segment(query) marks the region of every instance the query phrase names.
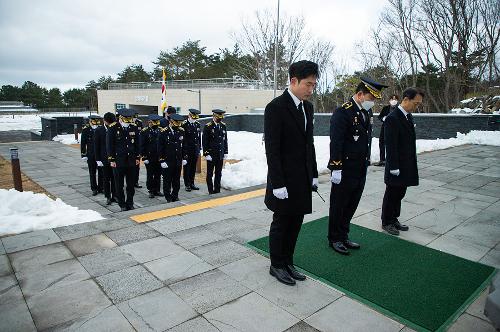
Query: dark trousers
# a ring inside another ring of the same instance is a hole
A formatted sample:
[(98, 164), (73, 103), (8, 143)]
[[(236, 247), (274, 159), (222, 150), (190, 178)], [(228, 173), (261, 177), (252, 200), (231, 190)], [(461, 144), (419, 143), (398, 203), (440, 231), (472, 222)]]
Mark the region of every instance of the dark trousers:
[(400, 215), (401, 209), (401, 202), (405, 195), (407, 190), (407, 186), (394, 186), (386, 185), (385, 193), (383, 198), (382, 211), (382, 215), (381, 217), (383, 225), (387, 225), (392, 224), (397, 222)]
[(384, 140), (385, 127), (384, 123), (382, 123), (380, 131), (379, 142), (380, 157), (380, 161), (385, 161), (385, 138)]
[(271, 265), (275, 267), (284, 267), (287, 265), (293, 265), (293, 256), (298, 235), (300, 231), (302, 223), (303, 223), (304, 215), (287, 215), (274, 213), (269, 233), (269, 241)]
[[(118, 167), (113, 169), (114, 178), (118, 203), (122, 207), (133, 207), (133, 199), (135, 192), (134, 186), (136, 177), (136, 169), (135, 164), (134, 166)], [(126, 182), (126, 190), (127, 196), (125, 200), (124, 192), (124, 185)]]
[(160, 192), (161, 174), (161, 167), (159, 162), (152, 162), (150, 159), (149, 164), (145, 165), (146, 166), (147, 174), (147, 179), (146, 184), (147, 188), (150, 193), (156, 193)]
[(108, 164), (104, 164), (104, 166), (99, 168), (102, 168), (103, 176), (103, 186), (104, 194), (106, 198), (116, 197), (116, 193), (115, 184), (113, 173), (113, 168)]
[[(206, 181), (209, 193), (219, 193), (220, 191), (220, 185), (222, 173), (223, 163), (223, 159), (218, 160), (208, 161), (207, 162), (207, 170)], [(214, 168), (215, 170), (215, 175), (214, 182), (212, 182), (212, 178), (214, 174)]]
[(348, 239), (348, 235), (350, 228), (350, 222), (357, 208), (363, 192), (365, 184), (365, 179), (358, 182), (350, 182), (343, 179), (340, 184), (332, 184), (330, 199), (329, 217), (328, 238), (330, 242), (344, 241)]
[(164, 194), (166, 199), (173, 198), (178, 198), (178, 194), (180, 187), (180, 179), (182, 167), (182, 164), (178, 163), (167, 163), (169, 168), (162, 169), (163, 181), (163, 186)]
[(135, 184), (138, 184), (139, 182), (139, 176), (140, 168), (140, 164), (138, 165), (136, 165), (135, 174)]
[[(89, 171), (90, 181), (90, 186), (92, 191), (97, 191), (102, 192), (103, 188), (103, 173), (101, 168), (97, 166), (95, 159), (91, 158), (90, 157), (87, 161)], [(97, 180), (96, 177), (96, 173), (97, 175)]]
[(187, 154), (187, 164), (184, 166), (183, 171), (183, 175), (184, 183), (186, 187), (194, 185), (195, 174), (196, 170), (197, 161), (199, 156), (199, 152), (195, 151)]

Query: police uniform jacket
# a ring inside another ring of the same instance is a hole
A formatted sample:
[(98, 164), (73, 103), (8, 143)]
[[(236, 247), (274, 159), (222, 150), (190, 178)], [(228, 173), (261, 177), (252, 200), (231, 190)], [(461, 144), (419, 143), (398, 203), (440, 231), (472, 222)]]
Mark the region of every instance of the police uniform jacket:
[(184, 129), (180, 127), (176, 129), (171, 129), (170, 127), (166, 127), (161, 129), (158, 140), (158, 155), (160, 163), (165, 162), (168, 164), (175, 164), (179, 165), (183, 163), (182, 162), (184, 155), (183, 151), (184, 133)]
[(202, 139), (203, 145), (203, 155), (206, 156), (210, 155), (213, 161), (223, 160), (224, 154), (228, 154), (227, 134), (226, 125), (222, 121), (216, 124), (213, 120), (206, 124), (203, 130), (203, 135)]
[[(264, 117), (264, 131), (266, 155), (268, 168), (265, 204), (273, 212), (284, 214), (307, 214), (312, 212), (312, 180), (318, 176), (313, 136), (313, 120), (314, 116), (313, 105), (307, 101), (302, 102), (307, 121), (307, 125), (305, 129), (303, 116), (296, 106), (290, 94), (286, 90), (283, 94), (277, 97), (266, 106)], [(289, 197), (288, 199), (280, 200), (273, 195), (273, 189), (278, 189), (286, 186)]]
[(108, 156), (108, 162), (116, 162), (117, 167), (128, 167), (136, 165), (136, 160), (140, 160), (139, 136), (139, 132), (136, 125), (132, 123), (127, 128), (123, 127), (117, 122), (111, 124), (107, 132), (106, 141)]
[(201, 126), (199, 122), (190, 123), (189, 121), (185, 121), (183, 125), (184, 133), (184, 150), (186, 154), (191, 154), (195, 153), (199, 154), (201, 146)]
[(372, 111), (360, 110), (352, 97), (350, 101), (344, 104), (333, 113), (330, 122), (330, 158), (328, 166), (329, 170), (342, 170), (342, 182), (356, 185), (365, 180), (366, 176), (367, 168), (370, 162), (373, 116)]
[(151, 127), (147, 127), (141, 130), (140, 137), (140, 153), (143, 160), (148, 160), (151, 162), (159, 162), (158, 153), (158, 141), (161, 129), (159, 126), (155, 130)]
[(82, 157), (86, 157), (89, 159), (94, 159), (95, 161), (94, 140), (95, 130), (90, 127), (90, 125), (87, 125), (82, 128), (81, 139), (81, 155)]
[[(386, 161), (384, 181), (387, 185), (397, 186), (417, 186), (419, 183), (419, 178), (417, 164), (416, 141), (415, 127), (409, 121), (400, 109), (397, 108), (387, 116), (385, 123), (385, 127)], [(389, 170), (396, 170), (400, 169), (400, 176), (391, 175)]]
[(102, 164), (109, 165), (106, 144), (106, 134), (107, 130), (104, 126), (100, 126), (95, 130), (94, 135), (94, 145), (95, 157), (96, 161), (100, 161), (104, 163)]

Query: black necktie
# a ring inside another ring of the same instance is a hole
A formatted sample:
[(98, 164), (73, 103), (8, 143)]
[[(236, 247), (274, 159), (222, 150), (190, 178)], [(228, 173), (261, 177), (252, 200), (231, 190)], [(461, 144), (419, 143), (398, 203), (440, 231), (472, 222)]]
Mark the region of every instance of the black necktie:
[(304, 122), (304, 127), (305, 125), (306, 127), (305, 122), (304, 116), (305, 114), (303, 110), (303, 105), (301, 101), (298, 106), (298, 109), (300, 113), (300, 116), (303, 122)]
[(407, 116), (406, 116), (411, 125), (413, 126), (413, 117), (411, 113), (407, 113)]

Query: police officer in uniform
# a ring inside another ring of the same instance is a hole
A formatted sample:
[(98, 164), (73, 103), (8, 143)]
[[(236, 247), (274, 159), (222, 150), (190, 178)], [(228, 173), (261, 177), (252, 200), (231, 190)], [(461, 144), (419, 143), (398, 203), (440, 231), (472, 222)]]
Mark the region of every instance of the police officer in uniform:
[(163, 187), (165, 198), (168, 202), (174, 202), (179, 200), (178, 195), (180, 187), (180, 179), (182, 167), (187, 164), (187, 161), (183, 159), (184, 154), (183, 152), (184, 130), (181, 125), (184, 119), (180, 114), (172, 114), (170, 117), (170, 122), (168, 127), (162, 129), (159, 135), (158, 148), (158, 154), (163, 177)]
[(158, 154), (158, 140), (160, 132), (160, 121), (162, 117), (156, 114), (148, 115), (149, 127), (143, 128), (140, 135), (141, 155), (147, 171), (147, 180), (146, 184), (149, 194), (149, 198), (153, 198), (156, 196), (164, 196), (160, 191), (161, 175), (161, 169)]
[[(96, 115), (92, 115), (88, 118), (90, 123), (82, 128), (81, 139), (81, 154), (82, 160), (87, 162), (90, 178), (90, 184), (93, 196), (95, 196), (103, 191), (103, 176), (102, 169), (97, 166), (94, 145), (95, 132), (101, 123), (101, 117)], [(96, 178), (96, 172), (97, 174), (97, 181)]]
[[(138, 117), (139, 112), (138, 114), (137, 110), (134, 115), (134, 122), (136, 125), (140, 135), (141, 132), (143, 128), (143, 124), (142, 119), (141, 121)], [(138, 184), (140, 183), (139, 182), (140, 164), (136, 166), (136, 173), (135, 188), (142, 188), (142, 186)], [(140, 141), (140, 136), (139, 139)]]
[(172, 114), (176, 114), (176, 110), (174, 107), (170, 106), (169, 105), (165, 111), (164, 109), (163, 117), (160, 121), (160, 127), (163, 128), (167, 128), (169, 125), (170, 117)]
[(195, 109), (189, 109), (188, 119), (183, 124), (185, 134), (184, 137), (184, 148), (185, 154), (184, 158), (187, 162), (183, 169), (183, 177), (186, 191), (190, 192), (192, 190), (200, 190), (194, 183), (197, 162), (200, 155), (201, 143), (201, 127), (199, 122), (197, 121), (199, 117), (200, 111)]
[(97, 128), (95, 132), (94, 146), (97, 166), (102, 169), (103, 175), (103, 184), (104, 194), (107, 200), (106, 204), (111, 206), (112, 202), (116, 202), (116, 193), (112, 169), (108, 160), (108, 156), (106, 146), (106, 138), (107, 132), (111, 124), (116, 123), (116, 118), (114, 114), (110, 112), (104, 113), (104, 125)]
[(328, 239), (330, 246), (337, 252), (344, 255), (349, 255), (348, 249), (359, 249), (360, 245), (350, 240), (348, 236), (350, 223), (360, 201), (366, 180), (367, 168), (370, 163), (370, 159), (373, 117), (372, 109), (376, 99), (381, 99), (381, 90), (387, 86), (366, 77), (362, 77), (361, 82), (357, 87), (355, 95), (333, 113), (330, 122), (330, 157), (328, 168), (332, 171), (331, 178), (332, 185), (330, 199)]
[[(220, 187), (223, 164), (224, 161), (227, 157), (228, 152), (227, 131), (225, 123), (222, 121), (225, 111), (218, 109), (213, 109), (213, 120), (208, 123), (204, 126), (202, 142), (203, 142), (203, 154), (207, 161), (207, 171), (206, 180), (209, 194), (213, 194), (220, 193)], [(215, 177), (213, 183), (212, 180), (214, 173), (214, 168), (215, 170)]]
[[(108, 130), (106, 138), (107, 145), (108, 159), (113, 170), (114, 177), (118, 202), (122, 211), (134, 209), (133, 202), (133, 197), (135, 193), (134, 187), (136, 176), (136, 166), (140, 164), (139, 132), (134, 122), (133, 117), (135, 112), (130, 109), (124, 108), (118, 110), (119, 117), (119, 121), (112, 124)], [(124, 183), (126, 183), (126, 188), (127, 196), (125, 200), (124, 192)]]

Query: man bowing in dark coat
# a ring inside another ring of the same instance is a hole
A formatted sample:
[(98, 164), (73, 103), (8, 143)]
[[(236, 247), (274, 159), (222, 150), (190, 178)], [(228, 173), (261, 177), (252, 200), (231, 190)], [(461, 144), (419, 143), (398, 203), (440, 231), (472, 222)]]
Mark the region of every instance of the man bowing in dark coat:
[(269, 234), (271, 266), (270, 273), (279, 281), (288, 285), (294, 285), (296, 280), (305, 280), (306, 277), (295, 269), (293, 263), (293, 255), (298, 235), (305, 215), (312, 212), (312, 187), (317, 186), (318, 176), (313, 136), (313, 105), (306, 100), (312, 95), (319, 73), (317, 64), (309, 61), (299, 61), (291, 65), (289, 69), (290, 86), (283, 94), (273, 100), (265, 107), (264, 124), (265, 145), (268, 169), (267, 184), (265, 199), (266, 206), (274, 212)]
[(417, 165), (416, 142), (415, 127), (411, 113), (415, 112), (418, 107), (422, 102), (424, 95), (422, 91), (416, 88), (408, 88), (403, 92), (401, 105), (387, 116), (385, 123), (386, 160), (384, 181), (386, 185), (382, 208), (382, 228), (390, 234), (395, 235), (399, 235), (399, 231), (408, 231), (408, 226), (400, 224), (399, 219), (401, 208), (401, 201), (404, 197), (408, 186), (418, 186), (419, 180)]

